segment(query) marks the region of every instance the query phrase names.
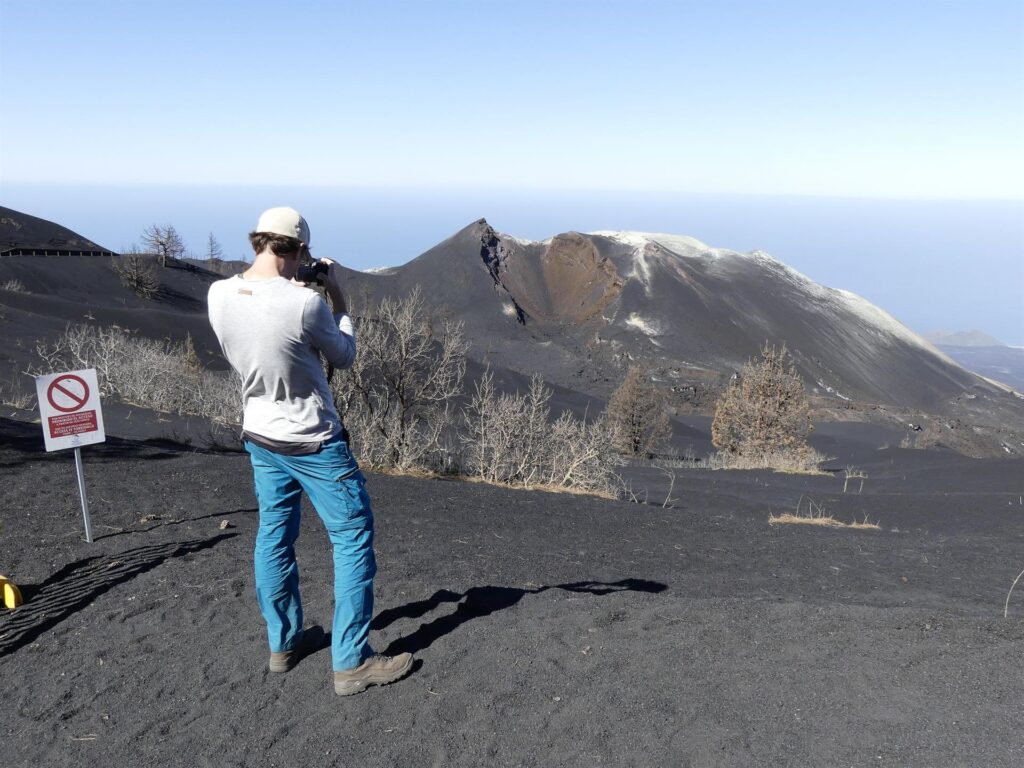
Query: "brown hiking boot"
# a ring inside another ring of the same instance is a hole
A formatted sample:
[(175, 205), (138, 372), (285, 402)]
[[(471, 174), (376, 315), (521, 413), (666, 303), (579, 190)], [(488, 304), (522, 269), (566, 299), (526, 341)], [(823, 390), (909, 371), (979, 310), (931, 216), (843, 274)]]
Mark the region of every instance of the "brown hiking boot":
[(356, 668), (334, 672), (334, 683), (335, 693), (339, 695), (350, 695), (358, 693), (373, 685), (385, 685), (401, 679), (411, 670), (414, 660), (412, 653), (403, 653), (393, 657), (376, 654), (368, 658)]
[(312, 626), (305, 629), (300, 641), (293, 649), (277, 652), (271, 652), (268, 666), (270, 671), (276, 673), (286, 673), (299, 663), (302, 658), (326, 646), (326, 637), (322, 628), (318, 626)]

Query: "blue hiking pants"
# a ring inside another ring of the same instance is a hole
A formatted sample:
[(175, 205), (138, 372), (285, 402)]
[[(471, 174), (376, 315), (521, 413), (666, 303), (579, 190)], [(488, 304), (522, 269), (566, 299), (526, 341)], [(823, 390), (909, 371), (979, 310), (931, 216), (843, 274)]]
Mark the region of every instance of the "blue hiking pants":
[(326, 442), (316, 454), (297, 456), (279, 455), (249, 441), (244, 441), (253, 467), (255, 489), (259, 505), (260, 522), (254, 551), (256, 596), (266, 624), (271, 652), (290, 650), (302, 642), (303, 616), (294, 546), (299, 533), (301, 495), (304, 490), (323, 521), (333, 546), (335, 607), (332, 631), (332, 660), (335, 671), (357, 667), (373, 653), (368, 640), (373, 608), (373, 580), (376, 570), (373, 542), (373, 516), (364, 478), (345, 441), (340, 436)]

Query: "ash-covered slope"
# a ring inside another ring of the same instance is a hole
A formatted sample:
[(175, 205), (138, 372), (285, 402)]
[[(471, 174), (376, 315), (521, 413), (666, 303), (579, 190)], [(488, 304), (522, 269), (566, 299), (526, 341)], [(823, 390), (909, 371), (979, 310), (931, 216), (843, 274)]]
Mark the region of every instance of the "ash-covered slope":
[(34, 351), (38, 343), (53, 340), (62, 335), (68, 324), (85, 324), (101, 327), (116, 326), (150, 338), (181, 341), (190, 335), (204, 361), (217, 368), (226, 367), (207, 319), (205, 297), (210, 284), (221, 277), (199, 269), (190, 269), (176, 262), (155, 270), (161, 287), (152, 299), (142, 299), (121, 283), (113, 268), (121, 256), (33, 256), (0, 256), (0, 328), (4, 337), (0, 349), (0, 380), (37, 362)]
[(0, 252), (19, 248), (23, 249), (89, 251), (110, 253), (109, 250), (59, 224), (5, 207), (0, 206)]
[(739, 364), (766, 342), (787, 345), (809, 385), (840, 399), (889, 403), (935, 411), (967, 389), (990, 386), (965, 370), (883, 310), (851, 292), (823, 287), (763, 252), (743, 253), (710, 247), (689, 238), (633, 233), (597, 233), (593, 234), (627, 278), (621, 302), (608, 317), (611, 326), (629, 330), (623, 341), (650, 349), (652, 356), (678, 357), (722, 370)]
[(482, 218), (411, 262), (382, 274), (351, 273), (353, 283), (367, 285), (373, 295), (400, 295), (420, 285), (427, 301), (462, 317), (473, 346), (471, 354), (517, 370), (539, 371), (552, 381), (602, 395), (631, 361), (642, 361), (683, 388), (685, 382), (719, 380), (738, 369), (766, 343), (787, 345), (809, 387), (838, 404), (854, 401), (889, 404), (941, 414), (960, 398), (981, 393), (997, 399), (1014, 398), (1010, 392), (969, 372), (883, 310), (851, 292), (823, 287), (763, 252), (743, 253), (710, 247), (690, 237), (626, 232), (565, 233), (541, 242), (526, 241), (496, 232)]

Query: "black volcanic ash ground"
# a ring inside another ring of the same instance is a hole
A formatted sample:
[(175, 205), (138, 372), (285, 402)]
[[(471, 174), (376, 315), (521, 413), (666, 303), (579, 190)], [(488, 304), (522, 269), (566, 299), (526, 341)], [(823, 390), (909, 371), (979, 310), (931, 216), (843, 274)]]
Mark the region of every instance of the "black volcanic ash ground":
[[(23, 585), (29, 601), (15, 612), (0, 614), (0, 675), (5, 689), (4, 763), (11, 766), (134, 765), (206, 766), (391, 765), (1016, 766), (1024, 759), (1021, 652), (1024, 647), (1024, 592), (1014, 595), (1008, 621), (1001, 617), (1007, 588), (1024, 563), (1022, 464), (893, 449), (878, 451), (863, 494), (843, 496), (838, 478), (727, 472), (679, 472), (673, 509), (467, 483), (371, 475), (380, 568), (373, 640), (380, 650), (414, 650), (422, 664), (406, 681), (344, 700), (332, 694), (329, 654), (319, 652), (282, 677), (267, 673), (264, 631), (254, 603), (250, 557), (257, 520), (247, 459), (120, 442), (85, 451), (97, 544), (82, 542), (71, 456), (38, 452), (37, 426), (3, 421), (0, 446), (4, 483), (0, 569)], [(315, 514), (307, 508), (298, 549), (308, 621), (330, 626), (330, 547)], [(875, 533), (767, 525), (768, 512), (791, 508), (806, 493), (844, 519), (867, 513), (883, 527)]]

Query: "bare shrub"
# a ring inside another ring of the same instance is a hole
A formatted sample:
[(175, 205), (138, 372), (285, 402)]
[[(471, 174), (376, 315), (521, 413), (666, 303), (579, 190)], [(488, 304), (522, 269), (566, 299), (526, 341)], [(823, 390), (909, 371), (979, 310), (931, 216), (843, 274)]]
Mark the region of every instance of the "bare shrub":
[(717, 403), (712, 426), (712, 442), (719, 450), (725, 465), (732, 468), (766, 468), (797, 472), (816, 471), (817, 464), (825, 458), (807, 444), (807, 437), (813, 429), (804, 387), (784, 346), (778, 350), (766, 343), (757, 362), (749, 361), (732, 381)]
[(671, 436), (671, 427), (662, 394), (638, 366), (631, 366), (622, 383), (612, 394), (605, 411), (612, 434), (613, 445), (621, 453), (628, 456), (648, 455), (663, 447)]
[(335, 374), (332, 384), (335, 403), (362, 461), (371, 466), (404, 470), (416, 468), (437, 468), (443, 465), (442, 437), (453, 416), (451, 401), (461, 392), (468, 343), (464, 340), (462, 324), (449, 318), (441, 319), (436, 330), (429, 316), (420, 291), (417, 287), (410, 295), (402, 299), (384, 298), (375, 310), (368, 311), (356, 321), (358, 355), (352, 368)]
[(127, 287), (143, 298), (149, 299), (156, 295), (160, 287), (152, 257), (139, 252), (134, 247), (112, 262), (111, 267), (123, 285)]
[(551, 391), (536, 374), (527, 393), (499, 394), (495, 389), (491, 372), (487, 370), (476, 386), (475, 392), (464, 412), (465, 431), (463, 439), (466, 448), (465, 467), (470, 474), (492, 483), (559, 488), (613, 495), (617, 487), (610, 429), (604, 417), (589, 423), (565, 411), (553, 424), (549, 420)]
[(36, 350), (43, 366), (28, 372), (34, 375), (72, 369), (96, 368), (101, 393), (146, 408), (162, 412), (201, 416), (222, 424), (238, 424), (241, 416), (241, 398), (237, 382), (227, 374), (195, 368), (187, 353), (186, 344), (142, 338), (116, 326), (102, 327), (69, 324), (61, 336), (52, 341), (38, 344)]
[(574, 418), (569, 412), (565, 412), (551, 425), (550, 438), (553, 447), (548, 471), (544, 485), (562, 488), (570, 488), (607, 495), (614, 494), (616, 476), (613, 469), (616, 463), (613, 452), (610, 448), (612, 433), (603, 416), (591, 422)]
[(489, 482), (528, 484), (538, 480), (538, 476), (547, 457), (543, 455), (548, 447), (545, 440), (548, 424), (550, 391), (545, 388), (539, 376), (532, 377), (530, 391), (526, 395), (497, 393), (491, 371), (487, 370), (476, 385), (474, 395), (464, 413), (465, 424), (466, 468), (473, 474)]
[(461, 471), (488, 482), (555, 487), (592, 492), (612, 492), (610, 431), (604, 418), (589, 424), (566, 413), (551, 423), (549, 403), (552, 392), (535, 376), (526, 395), (498, 395), (490, 371), (483, 375), (468, 406), (459, 413), (453, 405), (462, 392), (467, 344), (463, 337), (462, 324), (444, 316), (432, 323), (418, 288), (403, 299), (385, 299), (357, 320), (358, 356), (352, 368), (337, 373), (331, 383), (336, 405), (362, 463), (379, 469)]
[(864, 481), (868, 477), (867, 474), (862, 471), (855, 469), (852, 465), (848, 465), (844, 471), (844, 480), (843, 493), (846, 494), (850, 479), (858, 479), (860, 482), (857, 492), (859, 494), (863, 491)]
[(28, 293), (26, 286), (20, 280), (11, 278), (0, 284), (0, 290), (22, 293)]
[(669, 480), (669, 485), (664, 502), (662, 504), (662, 508), (670, 508), (674, 507), (674, 502), (679, 500), (673, 498), (672, 495), (676, 479), (676, 473), (668, 469), (662, 468), (661, 471)]

